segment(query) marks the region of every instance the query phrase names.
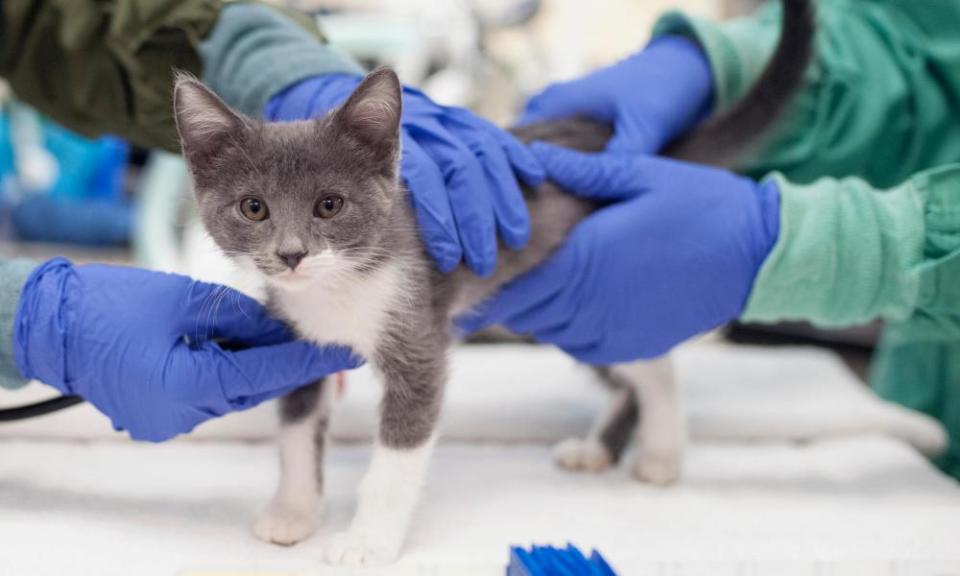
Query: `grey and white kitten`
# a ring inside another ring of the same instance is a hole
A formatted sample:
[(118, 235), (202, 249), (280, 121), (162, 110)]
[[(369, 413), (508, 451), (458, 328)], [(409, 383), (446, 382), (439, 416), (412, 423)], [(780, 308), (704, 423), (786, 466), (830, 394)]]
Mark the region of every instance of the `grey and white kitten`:
[[(548, 184), (525, 192), (533, 233), (529, 245), (521, 251), (500, 250), (496, 273), (481, 279), (460, 268), (448, 276), (437, 272), (419, 238), (415, 216), (399, 178), (401, 87), (395, 74), (386, 68), (371, 72), (340, 108), (316, 120), (272, 124), (238, 115), (194, 78), (179, 76), (175, 90), (175, 112), (183, 150), (192, 175), (201, 217), (210, 235), (229, 257), (264, 278), (271, 308), (307, 340), (348, 345), (369, 360), (382, 376), (384, 387), (379, 426), (369, 469), (360, 485), (357, 511), (349, 528), (326, 543), (325, 556), (330, 563), (357, 566), (391, 562), (399, 554), (432, 453), (447, 373), (446, 352), (451, 340), (451, 319), (492, 295), (500, 286), (543, 261), (596, 206)], [(686, 436), (684, 418), (668, 358), (597, 368), (614, 392), (612, 405), (585, 439), (567, 440), (556, 447), (557, 462), (568, 469), (600, 471), (617, 462), (632, 437), (636, 446), (635, 477), (659, 484), (671, 483), (680, 473)], [(291, 545), (314, 531), (323, 476), (321, 467), (330, 408), (328, 387), (319, 382), (282, 399), (281, 478), (275, 497), (255, 524), (255, 532), (262, 540)], [(809, 25), (805, 33), (785, 34), (765, 76), (744, 103), (758, 92), (765, 100), (753, 107), (740, 105), (703, 127), (707, 138), (691, 136), (673, 146), (674, 156), (720, 164), (756, 140), (779, 114), (800, 82), (810, 53), (810, 14), (807, 2), (786, 0), (785, 19), (794, 26)], [(530, 126), (514, 131), (522, 140), (540, 139), (585, 150), (601, 150), (611, 134), (608, 126), (576, 119)], [(718, 132), (724, 145), (718, 155), (708, 139)]]

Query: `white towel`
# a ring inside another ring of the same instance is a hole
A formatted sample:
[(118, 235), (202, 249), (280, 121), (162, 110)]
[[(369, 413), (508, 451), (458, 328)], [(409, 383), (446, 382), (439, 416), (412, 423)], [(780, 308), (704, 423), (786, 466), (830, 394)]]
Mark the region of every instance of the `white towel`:
[(737, 576), (848, 576), (952, 576), (960, 565), (960, 488), (903, 443), (882, 435), (819, 441), (805, 445), (773, 443), (696, 443), (690, 448), (686, 478), (675, 488), (659, 489), (635, 483), (622, 467), (600, 477), (563, 472), (552, 465), (548, 446), (440, 443), (401, 563), (385, 571), (359, 572), (328, 570), (320, 563), (326, 536), (347, 526), (355, 501), (353, 491), (369, 457), (367, 447), (335, 445), (329, 450), (327, 516), (318, 535), (290, 549), (257, 542), (248, 528), (257, 511), (271, 496), (277, 472), (275, 451), (269, 443), (176, 442), (160, 446), (112, 442), (76, 443), (2, 440), (0, 462), (0, 574), (14, 576), (171, 576), (197, 570), (223, 570), (311, 576), (344, 574), (417, 576), (502, 575), (509, 544), (574, 542), (586, 549), (598, 547), (623, 576)]
[[(685, 395), (693, 439), (719, 440), (807, 440), (842, 435), (882, 433), (901, 438), (930, 455), (943, 448), (946, 439), (941, 426), (930, 418), (877, 399), (832, 353), (814, 348), (760, 348), (709, 342), (682, 348), (677, 352), (677, 371)], [(522, 345), (461, 346), (452, 353), (452, 374), (443, 414), (443, 437), (464, 441), (549, 442), (584, 433), (606, 400), (606, 391), (595, 384), (593, 372), (551, 348)], [(367, 367), (348, 374), (346, 394), (335, 409), (333, 437), (348, 440), (368, 439), (374, 427), (381, 387)], [(86, 439), (121, 436), (113, 432), (106, 420), (88, 405), (34, 421), (0, 427), (0, 436)], [(269, 437), (277, 425), (273, 406), (266, 406), (246, 413), (233, 415), (200, 427), (191, 439), (261, 439)], [(0, 393), (0, 401), (10, 404), (24, 402), (51, 391), (41, 385), (23, 393)]]

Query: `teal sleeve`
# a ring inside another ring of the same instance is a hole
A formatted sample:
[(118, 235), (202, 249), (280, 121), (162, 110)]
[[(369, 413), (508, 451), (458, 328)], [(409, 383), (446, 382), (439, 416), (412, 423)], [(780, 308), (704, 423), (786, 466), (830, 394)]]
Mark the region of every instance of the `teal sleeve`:
[(822, 179), (810, 185), (795, 185), (776, 175), (781, 194), (781, 236), (759, 272), (743, 317), (749, 321), (808, 320), (821, 325), (838, 326), (863, 323), (878, 318), (896, 321), (910, 320), (919, 338), (937, 334), (954, 339), (960, 338), (960, 163), (918, 173), (903, 184), (890, 190), (877, 190), (860, 178)]
[(333, 73), (364, 74), (363, 68), (347, 55), (325, 43), (282, 13), (263, 5), (239, 3), (225, 6), (212, 32), (199, 46), (203, 67), (202, 81), (232, 106), (252, 117), (260, 117), (266, 104), (275, 94), (294, 83), (311, 76)]
[(13, 324), (22, 288), (30, 274), (36, 266), (35, 262), (23, 259), (14, 260), (0, 260), (0, 388), (12, 389), (24, 386), (28, 381), (21, 377), (14, 361), (13, 348)]

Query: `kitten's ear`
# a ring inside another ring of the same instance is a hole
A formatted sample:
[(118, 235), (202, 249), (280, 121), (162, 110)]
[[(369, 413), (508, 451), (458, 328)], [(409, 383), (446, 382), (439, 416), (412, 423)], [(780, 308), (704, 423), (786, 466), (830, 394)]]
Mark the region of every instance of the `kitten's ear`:
[(178, 73), (175, 80), (174, 97), (174, 112), (184, 156), (194, 169), (204, 169), (216, 155), (223, 152), (231, 143), (240, 142), (239, 138), (247, 129), (247, 122), (197, 79), (187, 74)]
[(395, 72), (388, 68), (378, 68), (368, 75), (335, 114), (334, 120), (345, 132), (358, 140), (374, 152), (378, 159), (395, 161), (399, 146), (399, 134), (402, 104), (402, 92), (399, 80)]

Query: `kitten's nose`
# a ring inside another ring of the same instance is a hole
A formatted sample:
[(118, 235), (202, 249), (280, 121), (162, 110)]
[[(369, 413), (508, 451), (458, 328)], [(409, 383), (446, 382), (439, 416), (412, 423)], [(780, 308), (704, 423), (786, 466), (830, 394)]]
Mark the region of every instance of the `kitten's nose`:
[(278, 252), (277, 255), (280, 259), (286, 263), (291, 270), (295, 270), (298, 265), (308, 253), (307, 251), (298, 251), (294, 252)]

